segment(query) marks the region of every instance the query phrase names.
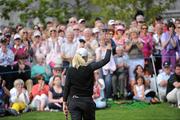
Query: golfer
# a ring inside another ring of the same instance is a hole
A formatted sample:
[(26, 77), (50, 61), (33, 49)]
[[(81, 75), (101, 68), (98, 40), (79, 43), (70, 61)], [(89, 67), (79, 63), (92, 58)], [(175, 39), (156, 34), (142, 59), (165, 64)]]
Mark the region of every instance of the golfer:
[(70, 112), (72, 120), (95, 120), (95, 109), (96, 107), (94, 102), (92, 98), (93, 93), (94, 77), (94, 72), (95, 70), (100, 68), (106, 64), (110, 61), (111, 51), (111, 45), (112, 44), (108, 43), (106, 49), (107, 49), (106, 52), (105, 58), (102, 60), (97, 62), (87, 63), (88, 53), (88, 51), (84, 48), (79, 48), (76, 53), (72, 61), (72, 67), (69, 68), (67, 72), (65, 85), (64, 89), (63, 106), (63, 110), (65, 115), (67, 116), (68, 111)]

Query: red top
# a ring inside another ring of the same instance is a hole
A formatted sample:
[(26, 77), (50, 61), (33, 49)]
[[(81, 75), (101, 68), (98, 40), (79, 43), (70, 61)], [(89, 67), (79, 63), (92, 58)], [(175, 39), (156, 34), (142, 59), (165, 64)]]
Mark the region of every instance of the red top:
[(39, 88), (39, 84), (37, 84), (33, 86), (32, 91), (32, 96), (35, 97), (36, 95), (40, 95), (44, 94), (48, 95), (49, 87), (48, 85), (44, 85), (43, 89), (42, 90), (38, 90)]

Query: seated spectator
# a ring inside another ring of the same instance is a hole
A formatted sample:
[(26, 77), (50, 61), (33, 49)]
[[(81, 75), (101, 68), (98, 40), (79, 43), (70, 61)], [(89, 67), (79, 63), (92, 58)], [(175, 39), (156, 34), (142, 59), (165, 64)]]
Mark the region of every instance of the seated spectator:
[(138, 76), (136, 79), (136, 84), (134, 85), (134, 89), (133, 90), (134, 94), (133, 99), (139, 101), (150, 102), (148, 103), (152, 102), (150, 103), (156, 103), (160, 101), (155, 97), (149, 97), (151, 96), (147, 97), (145, 95), (145, 80), (143, 76)]
[[(45, 64), (45, 57), (42, 55), (38, 55), (40, 56), (36, 56), (37, 63), (36, 64), (32, 66), (31, 73), (31, 78), (34, 80), (34, 79), (37, 75), (41, 75), (40, 74), (44, 76), (44, 79), (47, 84), (49, 82), (49, 78), (51, 75), (51, 70), (50, 66)], [(33, 83), (37, 82), (35, 81), (33, 81)]]
[(52, 89), (51, 87), (48, 93), (48, 100), (49, 102), (48, 106), (50, 110), (53, 109), (53, 110), (57, 110), (62, 111), (63, 96), (63, 90), (61, 86), (61, 77), (57, 75), (53, 77), (53, 84)]
[(28, 105), (30, 101), (29, 98), (28, 92), (24, 87), (24, 83), (22, 79), (16, 79), (14, 83), (14, 87), (10, 90), (10, 101), (12, 104), (12, 106), (10, 110), (9, 111), (12, 115), (16, 116), (21, 112), (19, 111), (26, 110), (27, 107), (28, 109)]
[(170, 63), (166, 61), (165, 63), (164, 61), (163, 68), (163, 72), (159, 73), (157, 77), (157, 82), (158, 88), (160, 102), (161, 100), (162, 102), (165, 101), (166, 97), (167, 85), (169, 77), (170, 79), (171, 74)]
[[(124, 96), (125, 91), (126, 93), (127, 80), (128, 72), (128, 68), (127, 64), (128, 58), (127, 54), (124, 53), (123, 48), (122, 46), (117, 46), (116, 49), (116, 53), (114, 57), (115, 62), (116, 64), (116, 68), (117, 68), (115, 72), (113, 73), (112, 80), (113, 96), (114, 99), (123, 98)], [(119, 92), (119, 97), (118, 95)]]
[(38, 79), (38, 83), (33, 86), (32, 90), (31, 94), (32, 92), (32, 98), (33, 96), (32, 100), (31, 107), (36, 109), (38, 111), (44, 111), (45, 106), (46, 107), (48, 100), (48, 96), (49, 86), (45, 84), (44, 77), (43, 75), (39, 75), (37, 76), (36, 77), (37, 81)]
[(13, 66), (14, 74), (14, 79), (22, 79), (24, 81), (25, 85), (26, 89), (27, 87), (28, 93), (30, 93), (33, 85), (31, 78), (30, 80), (31, 76), (31, 69), (25, 62), (24, 56), (23, 55), (19, 55), (17, 59), (19, 61)]
[(5, 85), (5, 81), (3, 80), (2, 79), (0, 75), (0, 108), (1, 110), (7, 108), (8, 106), (8, 97), (10, 96), (10, 92), (9, 91), (6, 87)]
[(180, 88), (179, 90), (180, 86), (180, 64), (177, 64), (175, 68), (175, 73), (172, 75), (170, 77), (168, 81), (167, 91), (167, 95), (166, 97), (168, 102), (174, 103), (177, 104), (179, 109), (180, 109)]
[(100, 109), (101, 108), (105, 108), (106, 106), (106, 102), (104, 94), (105, 85), (104, 80), (100, 78), (99, 74), (100, 74), (98, 70), (97, 69), (94, 73), (95, 81), (93, 93), (93, 97), (92, 95), (94, 101), (96, 105), (97, 106), (95, 107)]
[(49, 80), (49, 86), (52, 87), (53, 85), (53, 81), (54, 77), (58, 75), (59, 76), (63, 75), (61, 74), (62, 70), (63, 69), (59, 66), (61, 65), (55, 65), (52, 70), (53, 77), (52, 75), (51, 78)]

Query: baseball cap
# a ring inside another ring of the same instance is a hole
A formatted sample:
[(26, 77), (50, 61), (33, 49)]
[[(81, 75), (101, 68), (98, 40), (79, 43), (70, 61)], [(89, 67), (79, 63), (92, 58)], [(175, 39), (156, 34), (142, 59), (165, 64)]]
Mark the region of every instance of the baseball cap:
[(19, 39), (21, 39), (21, 36), (19, 34), (15, 34), (14, 36), (14, 40)]
[(80, 56), (84, 57), (88, 56), (88, 52), (87, 49), (83, 48), (79, 48), (76, 52), (76, 53), (82, 55)]
[(163, 67), (170, 67), (170, 62), (169, 61), (165, 61), (163, 64)]
[(78, 22), (78, 23), (82, 23), (85, 22), (85, 19), (80, 19)]
[(112, 20), (112, 19), (108, 21), (108, 25), (114, 25), (115, 24), (115, 20)]
[(40, 31), (35, 31), (33, 35), (34, 37), (38, 36), (42, 36), (41, 35)]

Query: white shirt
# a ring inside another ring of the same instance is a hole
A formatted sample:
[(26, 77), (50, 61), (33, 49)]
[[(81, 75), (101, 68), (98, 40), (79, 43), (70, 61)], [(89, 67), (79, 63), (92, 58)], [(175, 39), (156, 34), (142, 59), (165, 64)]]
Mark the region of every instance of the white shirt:
[(76, 42), (68, 43), (70, 42), (66, 42), (62, 44), (61, 49), (61, 53), (65, 55), (66, 56), (70, 57), (74, 57), (75, 54), (78, 46), (78, 43)]
[(167, 74), (163, 71), (163, 72), (158, 74), (157, 78), (158, 90), (163, 93), (166, 93), (167, 87), (164, 87), (160, 86), (160, 82), (163, 80), (168, 81), (168, 79), (171, 77), (169, 76), (173, 73)]
[(14, 61), (14, 54), (11, 49), (7, 48), (7, 52), (6, 53), (2, 52), (2, 50), (0, 47), (0, 66), (11, 65)]
[(18, 92), (16, 88), (12, 88), (10, 91), (10, 101), (14, 103), (15, 102), (25, 102), (23, 103), (28, 104), (30, 102), (28, 92), (26, 89), (23, 94), (22, 92), (18, 97)]

